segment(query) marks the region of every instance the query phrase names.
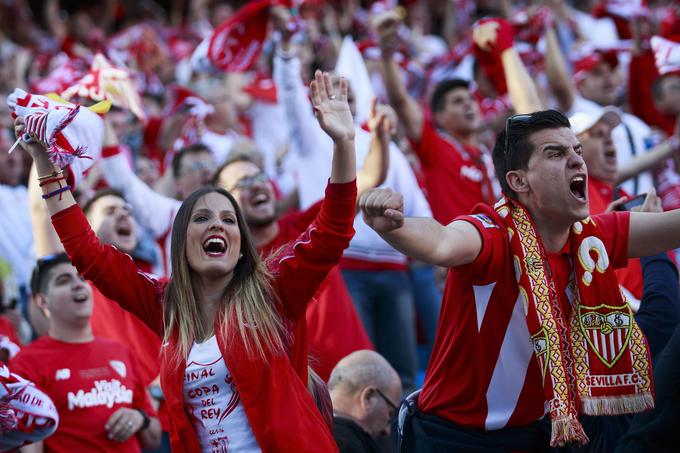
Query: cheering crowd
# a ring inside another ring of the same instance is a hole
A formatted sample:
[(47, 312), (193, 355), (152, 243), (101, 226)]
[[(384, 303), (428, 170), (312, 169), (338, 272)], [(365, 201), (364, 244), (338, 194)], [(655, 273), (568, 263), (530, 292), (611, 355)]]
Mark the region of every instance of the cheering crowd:
[(141, 452), (631, 452), (680, 450), (678, 385), (680, 381), (680, 289), (677, 264), (680, 250), (680, 5), (671, 0), (440, 0), (335, 0), (33, 1), (9, 0), (0, 4), (0, 209), (0, 438), (0, 451), (45, 452), (118, 451)]

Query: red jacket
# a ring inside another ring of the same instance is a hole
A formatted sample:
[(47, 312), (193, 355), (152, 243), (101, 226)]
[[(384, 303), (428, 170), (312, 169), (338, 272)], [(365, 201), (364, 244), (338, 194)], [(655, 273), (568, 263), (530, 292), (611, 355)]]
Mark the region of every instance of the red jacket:
[[(306, 313), (306, 321), (310, 352), (310, 364), (316, 373), (326, 382), (337, 362), (354, 351), (365, 349), (374, 349), (357, 312), (338, 266), (329, 272), (327, 277), (318, 289), (313, 302), (308, 305)], [(279, 234), (268, 243), (259, 248), (260, 254), (264, 259), (275, 253), (286, 244), (296, 239), (318, 215), (322, 202), (319, 201), (304, 211), (286, 214), (277, 221), (279, 225)]]
[[(274, 276), (273, 287), (280, 302), (277, 306), (290, 336), (287, 346), (287, 355), (269, 355), (266, 360), (248, 357), (240, 336), (232, 330), (225, 339), (220, 333), (219, 318), (215, 320), (218, 345), (239, 392), (245, 412), (259, 446), (265, 452), (327, 452), (338, 451), (331, 432), (323, 420), (306, 388), (307, 376), (307, 353), (305, 315), (307, 305), (330, 269), (338, 263), (354, 232), (352, 226), (355, 212), (356, 184), (329, 184), (323, 205), (316, 219), (297, 241), (290, 244), (270, 267)], [(162, 338), (164, 332), (162, 306), (165, 283), (156, 280), (138, 270), (129, 256), (99, 242), (80, 209), (76, 205), (53, 216), (52, 221), (73, 264), (86, 279), (91, 280), (103, 294), (137, 316)], [(193, 424), (184, 409), (183, 392), (183, 374), (185, 363), (175, 366), (168, 361), (177, 343), (177, 337), (161, 348), (161, 383), (165, 394), (171, 421), (171, 445), (173, 452), (200, 452)]]

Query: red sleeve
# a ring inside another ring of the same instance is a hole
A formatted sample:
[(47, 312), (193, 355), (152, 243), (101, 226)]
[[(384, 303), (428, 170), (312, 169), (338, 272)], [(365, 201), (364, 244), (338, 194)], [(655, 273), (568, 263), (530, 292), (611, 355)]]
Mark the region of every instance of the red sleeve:
[(430, 167), (438, 164), (439, 159), (438, 155), (441, 148), (441, 139), (433, 125), (427, 118), (425, 112), (423, 112), (424, 120), (423, 118), (420, 140), (418, 141), (411, 140), (411, 144), (423, 167)]
[(356, 181), (342, 184), (328, 184), (321, 208), (316, 218), (298, 238), (287, 246), (273, 266), (272, 272), (276, 276), (275, 287), (288, 316), (296, 321), (305, 315), (307, 305), (333, 266), (339, 263), (343, 251), (348, 245), (354, 234), (353, 224), (357, 191)]
[(649, 49), (638, 55), (633, 55), (629, 67), (628, 98), (630, 102), (632, 113), (637, 116), (650, 125), (658, 125), (658, 121), (659, 113), (654, 106), (651, 86), (659, 75), (655, 63), (653, 52)]
[(317, 216), (320, 211), (323, 200), (319, 200), (304, 211), (299, 211), (292, 213), (286, 215), (286, 220), (295, 230), (300, 232), (305, 231), (314, 220)]
[(119, 251), (113, 246), (100, 243), (79, 206), (75, 205), (52, 216), (52, 222), (72, 263), (83, 277), (92, 282), (103, 295), (116, 302), (123, 308), (136, 316), (158, 335), (162, 337), (163, 331), (161, 297), (165, 286), (139, 270), (130, 256)]
[(508, 254), (509, 245), (505, 234), (502, 228), (497, 225), (491, 218), (483, 214), (476, 214), (457, 217), (454, 221), (459, 220), (468, 222), (474, 226), (480, 235), (482, 242), (482, 247), (477, 257), (469, 264), (452, 268), (459, 276), (468, 278), (471, 284), (487, 284), (498, 280), (498, 275), (509, 265)]
[(620, 211), (595, 215), (593, 219), (599, 229), (611, 263), (615, 269), (623, 268), (628, 265), (628, 248), (629, 228), (630, 212)]

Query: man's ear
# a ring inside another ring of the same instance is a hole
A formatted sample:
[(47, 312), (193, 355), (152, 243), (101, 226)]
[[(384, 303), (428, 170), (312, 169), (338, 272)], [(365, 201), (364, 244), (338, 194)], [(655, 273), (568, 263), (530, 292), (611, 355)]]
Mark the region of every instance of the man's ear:
[(375, 388), (372, 386), (368, 386), (363, 388), (360, 392), (360, 405), (364, 411), (370, 410), (375, 402)]
[(506, 181), (513, 192), (518, 193), (525, 193), (529, 191), (528, 179), (525, 170), (511, 170), (506, 173)]
[(35, 304), (38, 308), (41, 313), (47, 318), (49, 318), (49, 312), (47, 303), (46, 299), (43, 294), (38, 293), (33, 295), (33, 297)]

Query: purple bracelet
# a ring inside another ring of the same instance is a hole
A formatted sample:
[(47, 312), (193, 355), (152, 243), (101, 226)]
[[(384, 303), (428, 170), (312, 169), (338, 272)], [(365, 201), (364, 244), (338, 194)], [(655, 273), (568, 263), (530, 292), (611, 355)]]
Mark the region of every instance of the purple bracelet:
[(42, 195), (42, 198), (46, 200), (50, 198), (55, 195), (60, 194), (66, 191), (71, 189), (71, 185), (66, 185), (64, 186), (59, 188), (52, 192), (45, 194)]

